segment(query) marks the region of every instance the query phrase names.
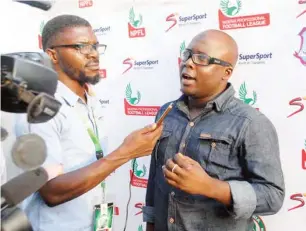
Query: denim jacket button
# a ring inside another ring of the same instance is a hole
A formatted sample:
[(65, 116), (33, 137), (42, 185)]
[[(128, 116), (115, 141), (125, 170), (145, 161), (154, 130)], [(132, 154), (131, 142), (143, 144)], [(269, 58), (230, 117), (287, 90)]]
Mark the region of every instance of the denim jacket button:
[(174, 223), (174, 219), (172, 218), (170, 218), (169, 221), (172, 225)]
[(191, 128), (192, 127), (194, 126), (194, 122), (190, 122), (189, 124)]
[(176, 193), (172, 191), (171, 194), (171, 196), (174, 196), (175, 194)]

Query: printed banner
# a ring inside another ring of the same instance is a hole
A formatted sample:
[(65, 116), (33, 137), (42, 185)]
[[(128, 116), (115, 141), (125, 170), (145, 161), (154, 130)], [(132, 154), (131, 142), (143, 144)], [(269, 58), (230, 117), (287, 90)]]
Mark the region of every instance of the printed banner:
[[(225, 0), (171, 1), (171, 4), (166, 4), (162, 1), (146, 1), (142, 3), (135, 1), (115, 1), (111, 4), (98, 0), (71, 0), (64, 3), (57, 1), (52, 9), (45, 13), (49, 16), (43, 20), (37, 20), (32, 40), (33, 49), (42, 49), (41, 33), (47, 19), (64, 12), (81, 16), (92, 22), (93, 29), (100, 43), (108, 45), (105, 54), (101, 56), (101, 83), (96, 87), (105, 118), (105, 128), (103, 136), (108, 150), (113, 150), (121, 144), (123, 138), (132, 131), (154, 122), (155, 116), (162, 105), (180, 96), (179, 66), (181, 62), (180, 54), (188, 47), (191, 40), (197, 33), (207, 29), (219, 29), (229, 34), (235, 38), (239, 47), (238, 63), (229, 82), (234, 85), (238, 99), (263, 113), (272, 121), (279, 135), (280, 150), (286, 185), (286, 194), (283, 206), (277, 215), (269, 216), (253, 216), (253, 231), (276, 231), (285, 230), (304, 231), (306, 226), (306, 97), (306, 1), (296, 0), (287, 1), (267, 0), (250, 1), (246, 0)], [(128, 231), (144, 231), (146, 226), (142, 221), (142, 208), (144, 203), (150, 168), (150, 156), (132, 160), (111, 175), (108, 190), (112, 195), (116, 195), (114, 203), (118, 215), (114, 216), (112, 231), (121, 231), (126, 226)], [(126, 211), (129, 219), (126, 224)], [(129, 197), (131, 192), (131, 198), (128, 206)]]

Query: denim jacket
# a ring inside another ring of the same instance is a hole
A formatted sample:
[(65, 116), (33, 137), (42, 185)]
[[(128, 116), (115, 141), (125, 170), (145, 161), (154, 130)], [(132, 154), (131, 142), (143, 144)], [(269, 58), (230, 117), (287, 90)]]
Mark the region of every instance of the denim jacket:
[[(152, 153), (148, 186), (146, 196), (146, 204), (143, 208), (143, 221), (154, 223), (156, 231), (247, 231), (252, 230), (252, 215), (269, 215), (274, 214), (281, 208), (284, 198), (284, 180), (280, 160), (278, 139), (276, 131), (269, 119), (260, 112), (234, 97), (235, 91), (230, 83), (227, 88), (221, 95), (206, 104), (199, 116), (191, 120), (186, 102), (186, 97), (182, 96), (174, 102), (175, 106), (165, 119), (163, 132)], [(229, 183), (232, 199), (232, 204), (229, 208), (213, 199), (198, 195), (192, 195), (171, 186), (166, 181), (162, 171), (162, 167), (168, 159), (173, 157), (179, 152), (197, 161), (210, 176)], [(157, 115), (157, 119), (167, 107), (170, 102), (163, 106)]]

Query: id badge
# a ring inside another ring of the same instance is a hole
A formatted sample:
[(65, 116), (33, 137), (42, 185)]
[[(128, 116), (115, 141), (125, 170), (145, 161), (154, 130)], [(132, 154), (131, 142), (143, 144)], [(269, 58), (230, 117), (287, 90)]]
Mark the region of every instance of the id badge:
[(114, 208), (114, 204), (112, 203), (102, 203), (104, 204), (95, 205), (94, 210), (94, 231), (112, 231), (113, 223)]

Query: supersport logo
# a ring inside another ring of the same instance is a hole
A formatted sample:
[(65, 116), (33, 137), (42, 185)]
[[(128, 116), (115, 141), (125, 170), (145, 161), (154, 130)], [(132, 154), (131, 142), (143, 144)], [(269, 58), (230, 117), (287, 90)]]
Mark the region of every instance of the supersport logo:
[(170, 15), (166, 17), (166, 21), (168, 22), (172, 22), (172, 25), (165, 31), (167, 32), (171, 29), (177, 24), (177, 21), (176, 16), (179, 14), (177, 13), (174, 13), (170, 14)]
[(290, 196), (291, 201), (292, 200), (301, 202), (298, 205), (293, 207), (287, 210), (290, 211), (295, 210), (295, 209), (303, 207), (305, 204), (305, 199), (304, 201), (303, 197), (306, 197), (306, 193), (302, 194), (303, 193), (297, 193)]
[(299, 14), (296, 18), (298, 18), (305, 14), (306, 14), (306, 10), (305, 10)]
[(122, 74), (126, 73), (128, 71), (133, 67), (133, 63), (134, 59), (130, 58), (128, 58), (124, 60), (123, 63), (123, 64), (128, 65), (128, 67)]
[(144, 203), (139, 203), (141, 202), (135, 204), (135, 208), (137, 208), (141, 210), (135, 214), (135, 216), (141, 214), (142, 213), (142, 209), (144, 205)]
[(304, 105), (301, 101), (305, 100), (306, 102), (306, 96), (304, 97), (299, 97), (295, 98), (290, 101), (289, 100), (289, 105), (293, 106), (297, 106), (300, 108), (288, 116), (287, 117), (287, 118), (291, 117), (296, 114), (299, 113), (304, 110)]

